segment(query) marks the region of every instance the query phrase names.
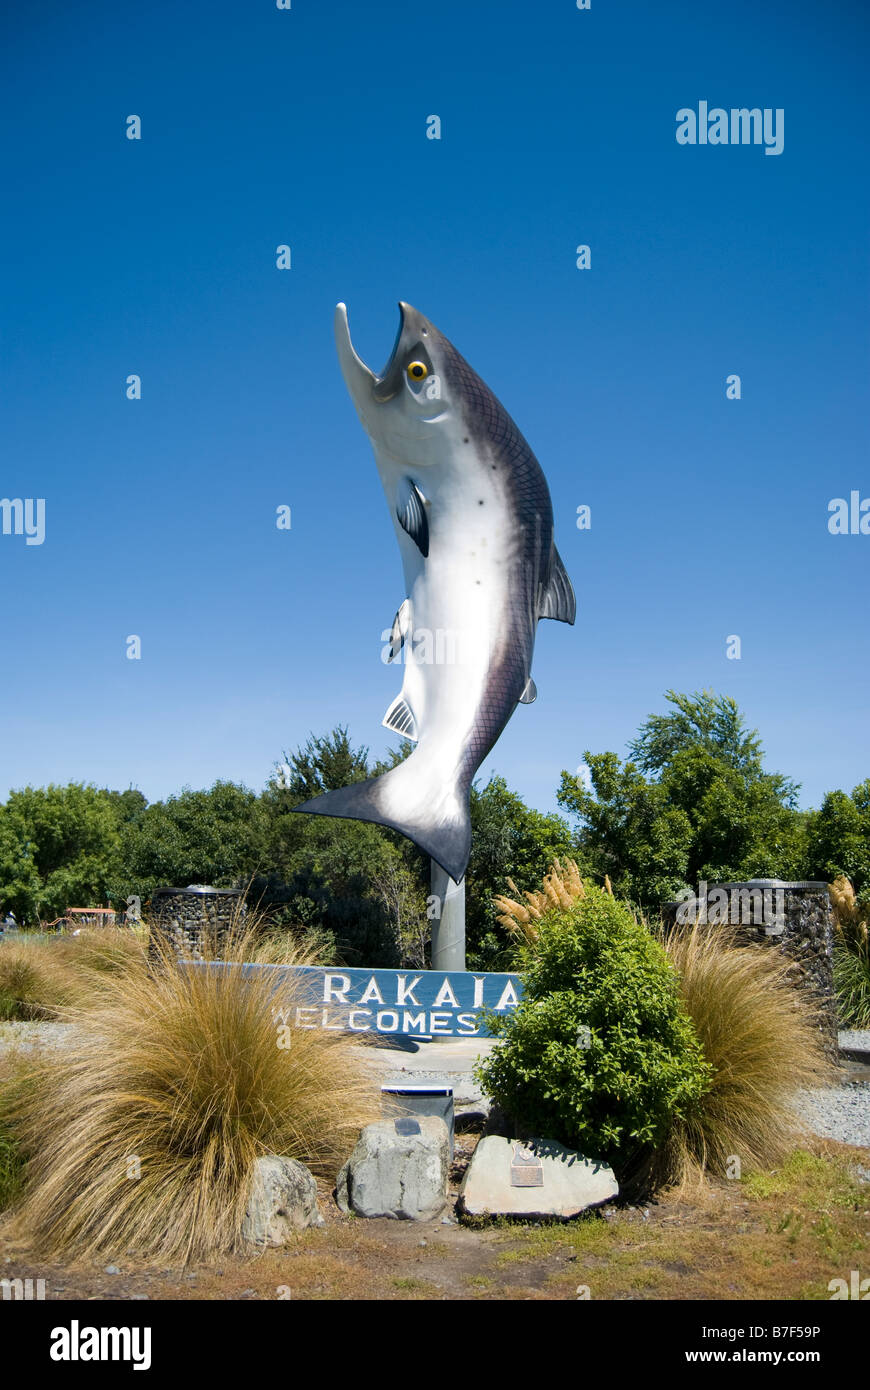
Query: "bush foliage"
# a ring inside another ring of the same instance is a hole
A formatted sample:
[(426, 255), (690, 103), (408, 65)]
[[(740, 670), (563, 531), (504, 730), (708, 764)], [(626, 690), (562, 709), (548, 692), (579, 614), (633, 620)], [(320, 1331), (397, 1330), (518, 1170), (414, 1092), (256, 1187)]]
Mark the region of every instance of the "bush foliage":
[(850, 880), (844, 875), (839, 875), (830, 886), (835, 928), (833, 959), (833, 973), (840, 1019), (843, 1027), (861, 1029), (870, 1028), (870, 903), (859, 899)]
[(518, 964), (523, 976), (524, 996), (512, 1015), (492, 1018), (491, 1026), (501, 1042), (477, 1068), (482, 1084), (526, 1132), (559, 1140), (591, 1157), (609, 1161), (618, 1173), (626, 1174), (648, 1149), (664, 1139), (675, 1116), (685, 1116), (712, 1082), (710, 1072), (680, 998), (676, 975), (665, 953), (628, 906), (601, 889), (586, 885), (584, 894), (567, 907), (554, 907), (536, 922), (536, 939), (519, 947)]

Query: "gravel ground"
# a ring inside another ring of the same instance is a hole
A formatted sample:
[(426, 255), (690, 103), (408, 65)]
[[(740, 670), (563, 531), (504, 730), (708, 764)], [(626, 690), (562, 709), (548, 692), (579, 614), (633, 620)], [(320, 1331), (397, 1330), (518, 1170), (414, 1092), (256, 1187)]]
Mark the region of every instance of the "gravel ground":
[(860, 1081), (853, 1081), (846, 1084), (829, 1088), (804, 1091), (798, 1093), (801, 1115), (815, 1134), (844, 1143), (870, 1148), (870, 1084)]

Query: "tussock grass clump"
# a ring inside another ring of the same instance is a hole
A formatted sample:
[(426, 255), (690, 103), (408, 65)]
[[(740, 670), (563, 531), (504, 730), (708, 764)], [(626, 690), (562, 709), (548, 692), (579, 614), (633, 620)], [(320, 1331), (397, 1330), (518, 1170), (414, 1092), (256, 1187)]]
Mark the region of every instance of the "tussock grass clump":
[(41, 1021), (57, 1018), (65, 1008), (85, 1003), (100, 978), (117, 970), (141, 954), (143, 933), (130, 928), (83, 929), (78, 935), (60, 936), (35, 935), (31, 938), (24, 936), (11, 942), (0, 942), (0, 1020)]
[(18, 1196), (23, 1183), (23, 1164), (18, 1147), (13, 1139), (4, 1129), (0, 1128), (0, 1213), (10, 1207)]
[[(112, 970), (92, 973), (85, 1006), (64, 1009), (62, 1018), (76, 1025), (65, 1048), (12, 1060), (12, 1073), (0, 1096), (0, 1119), (26, 1155), (26, 1181), (17, 1221), (39, 1250), (71, 1258), (132, 1251), (144, 1258), (199, 1259), (241, 1247), (240, 1232), (254, 1161), (267, 1152), (297, 1158), (319, 1173), (332, 1176), (349, 1151), (360, 1127), (378, 1116), (378, 1096), (349, 1034), (293, 1027), (296, 1003), (310, 1004), (297, 983), (283, 983), (277, 992), (272, 971), (242, 973), (242, 962), (258, 961), (254, 932), (237, 932), (222, 950), (223, 967), (181, 970), (168, 949), (152, 962), (141, 942), (114, 961)], [(284, 963), (308, 964), (288, 943)], [(284, 1010), (290, 1029), (282, 1032), (276, 1009)]]
[(844, 1026), (860, 1029), (870, 1028), (870, 925), (866, 903), (859, 902), (849, 879), (841, 874), (829, 887), (834, 919), (834, 940), (833, 971), (840, 1021)]
[(744, 1170), (777, 1162), (792, 1148), (799, 1125), (792, 1096), (799, 1088), (824, 1084), (833, 1077), (833, 1068), (825, 1054), (819, 1016), (796, 991), (791, 981), (792, 964), (774, 949), (735, 943), (734, 935), (727, 927), (698, 926), (674, 928), (662, 940), (678, 975), (683, 1002), (713, 1073), (712, 1084), (686, 1116), (675, 1121), (661, 1157), (669, 1180), (684, 1183), (708, 1170), (724, 1176), (734, 1155)]
[(62, 936), (47, 944), (55, 957), (65, 967), (71, 967), (82, 972), (103, 974), (117, 970), (129, 960), (137, 956), (149, 936), (145, 927), (122, 927), (106, 927), (81, 929), (77, 935)]
[(17, 941), (0, 943), (0, 1021), (37, 1021), (55, 1017), (57, 1008), (69, 999), (69, 994), (44, 945)]

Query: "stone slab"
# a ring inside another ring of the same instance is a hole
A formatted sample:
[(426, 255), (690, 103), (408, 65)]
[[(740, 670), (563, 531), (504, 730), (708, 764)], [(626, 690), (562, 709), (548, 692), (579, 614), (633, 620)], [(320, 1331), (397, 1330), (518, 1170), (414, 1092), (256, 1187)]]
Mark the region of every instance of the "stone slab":
[[(534, 1138), (523, 1143), (500, 1136), (488, 1135), (480, 1140), (465, 1175), (460, 1192), (460, 1204), (468, 1215), (511, 1215), (531, 1218), (545, 1216), (569, 1218), (616, 1197), (619, 1190), (615, 1176), (607, 1165), (587, 1158), (554, 1141)], [(537, 1173), (536, 1186), (516, 1185), (514, 1178), (524, 1171)], [(539, 1161), (533, 1165), (528, 1162), (531, 1155)]]

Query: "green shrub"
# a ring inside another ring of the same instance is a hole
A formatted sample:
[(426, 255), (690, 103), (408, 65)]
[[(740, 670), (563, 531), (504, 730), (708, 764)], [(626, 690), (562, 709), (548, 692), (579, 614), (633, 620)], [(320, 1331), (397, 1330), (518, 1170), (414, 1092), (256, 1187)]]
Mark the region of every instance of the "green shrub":
[(686, 1115), (711, 1083), (711, 1074), (681, 1000), (676, 975), (662, 947), (625, 904), (604, 891), (585, 884), (584, 893), (569, 905), (546, 912), (536, 924), (535, 940), (520, 947), (517, 960), (523, 979), (523, 999), (511, 1015), (488, 1018), (491, 1029), (502, 1041), (475, 1070), (483, 1086), (525, 1132), (557, 1140), (612, 1165), (620, 1178), (631, 1174), (667, 1134), (675, 1116)]
[(833, 975), (840, 1021), (843, 1026), (861, 1029), (870, 1027), (870, 916), (870, 907), (866, 900), (859, 900), (850, 881), (841, 874), (829, 887), (834, 919)]
[(870, 1028), (870, 947), (867, 942), (843, 944), (835, 942), (833, 953), (833, 974), (840, 1025), (845, 1028), (865, 1029)]

